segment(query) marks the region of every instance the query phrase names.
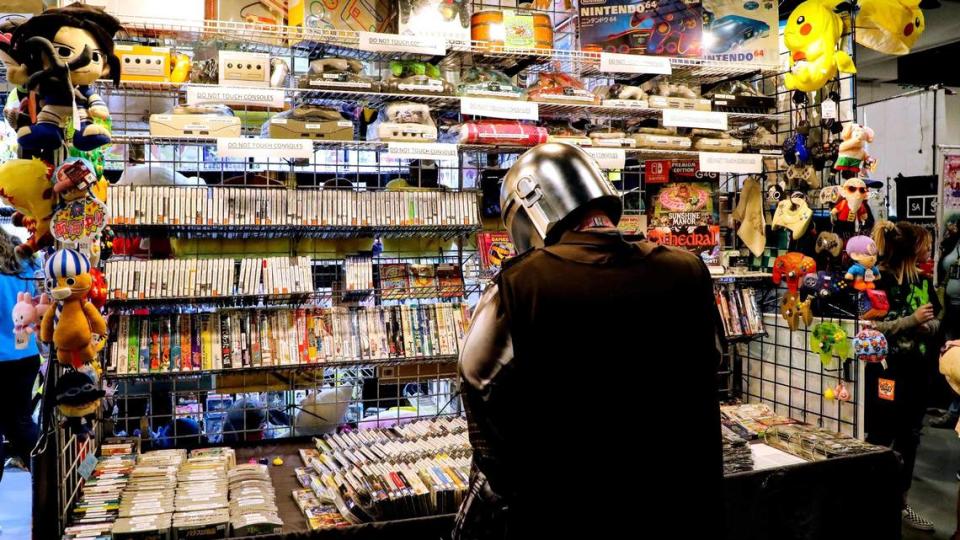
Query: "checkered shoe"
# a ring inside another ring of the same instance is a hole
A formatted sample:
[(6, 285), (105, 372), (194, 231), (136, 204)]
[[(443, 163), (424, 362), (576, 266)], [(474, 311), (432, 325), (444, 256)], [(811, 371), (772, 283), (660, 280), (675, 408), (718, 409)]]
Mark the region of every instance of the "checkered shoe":
[(907, 504), (902, 511), (902, 517), (904, 524), (913, 529), (923, 531), (934, 531), (934, 524), (926, 519), (915, 511)]

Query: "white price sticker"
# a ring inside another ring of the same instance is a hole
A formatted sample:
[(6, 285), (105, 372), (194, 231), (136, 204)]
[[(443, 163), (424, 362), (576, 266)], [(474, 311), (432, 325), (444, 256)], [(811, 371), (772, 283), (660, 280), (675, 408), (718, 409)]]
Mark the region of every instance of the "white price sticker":
[(496, 118), (520, 120), (539, 120), (538, 106), (537, 102), (492, 99), (468, 97), (462, 97), (461, 102), (461, 114), (481, 116)]
[(700, 171), (705, 172), (727, 173), (740, 174), (756, 174), (762, 172), (762, 156), (758, 154), (723, 153), (711, 152), (700, 152), (699, 157)]
[(612, 170), (622, 170), (625, 165), (625, 150), (618, 148), (609, 148), (583, 147), (584, 151), (592, 156), (598, 163), (601, 169)]
[(624, 54), (600, 52), (600, 72), (650, 74), (663, 74), (668, 75), (672, 73), (672, 67), (668, 58), (663, 57)]
[(236, 138), (217, 138), (217, 157), (253, 158), (259, 160), (302, 159), (311, 159), (315, 156), (313, 142), (309, 140), (245, 138), (240, 137)]
[(456, 144), (440, 143), (417, 143), (389, 142), (386, 156), (398, 159), (420, 159), (446, 161), (451, 160), (456, 160), (458, 157), (458, 149)]
[(834, 120), (838, 119), (838, 109), (837, 102), (830, 99), (825, 99), (821, 105), (821, 120)]
[(429, 55), (446, 55), (446, 43), (444, 39), (433, 36), (414, 36), (366, 32), (359, 32), (359, 50), (375, 52), (402, 52)]
[(192, 106), (207, 104), (220, 104), (254, 106), (274, 108), (284, 108), (284, 91), (280, 89), (245, 88), (204, 87), (190, 86), (187, 89), (187, 105)]
[(663, 112), (663, 125), (667, 127), (683, 127), (722, 130), (728, 129), (728, 119), (727, 114), (722, 112), (702, 111), (671, 109), (665, 109)]

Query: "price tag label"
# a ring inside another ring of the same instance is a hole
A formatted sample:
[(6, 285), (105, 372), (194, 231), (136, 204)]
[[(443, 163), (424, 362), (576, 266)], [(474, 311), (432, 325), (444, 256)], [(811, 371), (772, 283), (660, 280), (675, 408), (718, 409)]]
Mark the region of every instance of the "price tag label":
[(704, 111), (693, 111), (673, 109), (665, 109), (663, 112), (663, 125), (670, 127), (684, 127), (708, 129), (724, 130), (728, 129), (728, 121), (727, 114), (722, 112)]
[(98, 461), (94, 453), (90, 451), (84, 458), (78, 466), (78, 471), (85, 480), (89, 480), (95, 469)]
[(625, 152), (623, 149), (613, 148), (584, 147), (583, 150), (594, 158), (598, 163), (601, 169), (614, 170), (620, 170), (624, 168), (625, 164)]
[(359, 50), (375, 52), (402, 52), (429, 55), (446, 55), (446, 41), (440, 37), (423, 35), (413, 36), (367, 32), (359, 32)]
[(481, 116), (496, 118), (519, 120), (530, 120), (535, 121), (539, 120), (538, 103), (527, 101), (519, 101), (466, 97), (462, 97), (461, 102), (461, 114)]
[(600, 72), (650, 74), (663, 74), (668, 75), (672, 73), (672, 68), (669, 58), (663, 57), (600, 52)]
[(217, 138), (217, 153), (218, 157), (253, 158), (259, 160), (302, 159), (312, 159), (314, 155), (314, 149), (313, 142), (309, 140), (245, 138), (240, 137), (236, 138)]
[(825, 99), (821, 104), (821, 120), (834, 120), (838, 119), (838, 103), (830, 99)]
[(204, 87), (190, 86), (187, 89), (187, 104), (191, 106), (214, 103), (219, 104), (254, 106), (273, 108), (284, 108), (284, 91), (280, 89), (243, 88)]
[(762, 172), (762, 155), (756, 154), (720, 153), (712, 152), (699, 152), (700, 171), (705, 172), (727, 173), (740, 174), (757, 174)]
[(390, 142), (387, 151), (387, 156), (399, 159), (421, 159), (445, 161), (453, 160), (457, 160), (458, 156), (458, 149), (456, 144), (440, 143), (416, 143)]

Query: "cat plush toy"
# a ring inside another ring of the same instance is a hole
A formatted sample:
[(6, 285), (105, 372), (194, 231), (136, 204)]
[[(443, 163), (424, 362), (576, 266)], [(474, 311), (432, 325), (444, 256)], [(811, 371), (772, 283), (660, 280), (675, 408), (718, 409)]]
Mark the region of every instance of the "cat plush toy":
[(80, 367), (95, 360), (99, 351), (105, 346), (107, 329), (105, 320), (95, 306), (87, 300), (93, 284), (90, 263), (86, 256), (76, 250), (64, 248), (55, 252), (45, 263), (46, 287), (56, 304), (54, 308), (47, 310), (41, 322), (40, 338), (44, 342), (54, 344), (58, 360), (61, 364)]

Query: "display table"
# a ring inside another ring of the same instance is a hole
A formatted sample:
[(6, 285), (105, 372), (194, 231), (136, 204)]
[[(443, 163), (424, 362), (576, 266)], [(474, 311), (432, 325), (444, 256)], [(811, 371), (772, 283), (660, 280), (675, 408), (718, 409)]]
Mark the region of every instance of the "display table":
[[(728, 476), (725, 482), (726, 538), (730, 540), (775, 540), (841, 538), (864, 538), (883, 540), (900, 538), (900, 517), (901, 501), (896, 482), (899, 460), (892, 451), (885, 451), (857, 456), (740, 473)], [(450, 515), (368, 524), (333, 530), (308, 531), (305, 519), (289, 494), (300, 487), (293, 470), (302, 465), (297, 449), (310, 447), (310, 442), (272, 444), (238, 449), (238, 462), (254, 457), (272, 458), (279, 456), (285, 461), (283, 465), (269, 467), (277, 494), (277, 504), (284, 523), (284, 534), (255, 537), (261, 540), (340, 539), (410, 540), (448, 538), (453, 526), (454, 516)], [(696, 516), (696, 509), (691, 509), (691, 515)]]

